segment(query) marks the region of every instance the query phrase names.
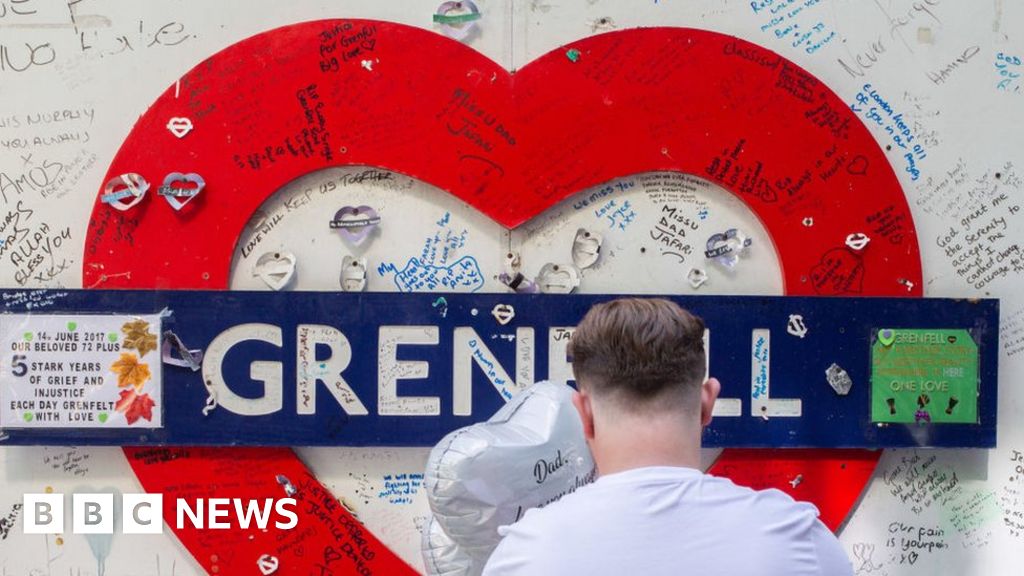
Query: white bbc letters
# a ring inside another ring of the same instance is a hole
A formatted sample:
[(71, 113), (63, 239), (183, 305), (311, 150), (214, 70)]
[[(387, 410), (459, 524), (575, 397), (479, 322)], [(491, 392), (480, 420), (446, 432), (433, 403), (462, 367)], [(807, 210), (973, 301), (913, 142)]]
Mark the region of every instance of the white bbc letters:
[(59, 534), (64, 532), (64, 517), (63, 512), (64, 498), (62, 494), (24, 494), (23, 501), (23, 508), (25, 512), (24, 521), (24, 534)]
[(114, 534), (114, 498), (113, 494), (86, 493), (84, 494), (73, 494), (72, 513), (73, 533), (84, 534)]
[(122, 501), (122, 525), (124, 534), (157, 534), (162, 533), (163, 515), (163, 500), (160, 494), (144, 494), (124, 494)]

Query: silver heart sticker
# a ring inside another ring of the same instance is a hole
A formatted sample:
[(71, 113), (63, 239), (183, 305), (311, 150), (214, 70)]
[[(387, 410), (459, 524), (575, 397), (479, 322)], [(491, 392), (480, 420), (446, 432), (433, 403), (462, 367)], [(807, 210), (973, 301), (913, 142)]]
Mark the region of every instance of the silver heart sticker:
[[(106, 183), (101, 201), (120, 211), (126, 211), (141, 202), (149, 189), (150, 185), (141, 175), (134, 173), (127, 173), (112, 179)], [(123, 200), (131, 198), (127, 203)]]
[[(158, 193), (167, 200), (168, 203), (174, 210), (179, 211), (200, 194), (205, 187), (205, 181), (199, 174), (191, 173), (184, 174), (178, 172), (174, 172), (167, 175)], [(193, 186), (182, 186), (182, 184), (190, 184)]]
[(354, 245), (358, 245), (362, 243), (379, 223), (381, 219), (377, 213), (372, 207), (362, 205), (357, 207), (346, 206), (337, 211), (329, 226), (338, 231), (342, 238)]

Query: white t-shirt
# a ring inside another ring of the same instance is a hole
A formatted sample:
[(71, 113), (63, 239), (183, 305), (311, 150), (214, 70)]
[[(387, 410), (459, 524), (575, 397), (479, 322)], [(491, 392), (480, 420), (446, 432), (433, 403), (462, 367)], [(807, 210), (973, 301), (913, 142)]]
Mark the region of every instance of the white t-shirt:
[(797, 502), (779, 490), (756, 491), (737, 486), (727, 479), (706, 475), (696, 469), (673, 467), (646, 467), (608, 475), (544, 508), (529, 510), (518, 523), (498, 529), (503, 539), (485, 567), (484, 576), (606, 575), (623, 576), (695, 575), (706, 576), (852, 576), (852, 566), (834, 535), (818, 519), (818, 509), (811, 504)]

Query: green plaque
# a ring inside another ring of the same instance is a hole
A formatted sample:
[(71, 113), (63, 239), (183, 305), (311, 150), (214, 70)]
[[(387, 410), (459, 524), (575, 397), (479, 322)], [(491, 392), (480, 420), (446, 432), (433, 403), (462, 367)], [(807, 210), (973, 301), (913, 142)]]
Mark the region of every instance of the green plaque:
[(978, 348), (968, 331), (961, 329), (880, 329), (873, 336), (872, 352), (871, 397), (872, 421), (882, 423), (918, 423), (922, 424), (965, 423), (977, 423), (978, 371)]

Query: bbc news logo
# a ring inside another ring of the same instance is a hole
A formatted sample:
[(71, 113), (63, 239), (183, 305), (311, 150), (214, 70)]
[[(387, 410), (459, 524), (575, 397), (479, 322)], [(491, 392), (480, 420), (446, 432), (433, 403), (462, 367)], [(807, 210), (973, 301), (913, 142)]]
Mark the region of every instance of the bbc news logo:
[[(294, 498), (251, 500), (220, 498), (197, 499), (193, 502), (179, 497), (175, 504), (176, 529), (248, 529), (252, 527), (263, 530), (272, 524), (276, 529), (287, 530), (294, 529), (299, 521), (294, 509), (298, 503)], [(163, 494), (120, 494), (120, 515), (115, 504), (115, 495), (108, 493), (77, 493), (72, 495), (71, 517), (73, 534), (114, 534), (115, 518), (120, 517), (121, 531), (126, 534), (158, 534), (163, 532)], [(24, 494), (23, 503), (25, 512), (24, 529), (25, 534), (66, 534), (65, 513), (65, 495), (57, 493), (43, 494)]]

